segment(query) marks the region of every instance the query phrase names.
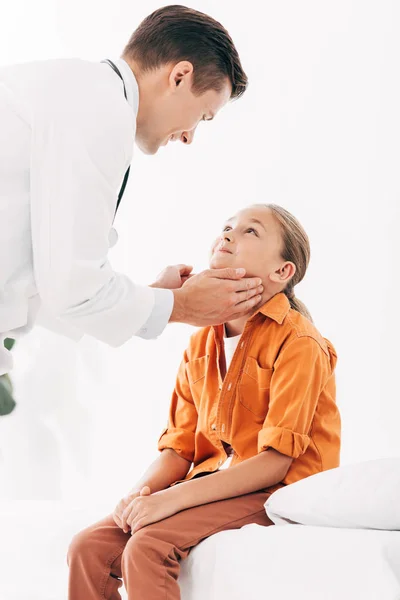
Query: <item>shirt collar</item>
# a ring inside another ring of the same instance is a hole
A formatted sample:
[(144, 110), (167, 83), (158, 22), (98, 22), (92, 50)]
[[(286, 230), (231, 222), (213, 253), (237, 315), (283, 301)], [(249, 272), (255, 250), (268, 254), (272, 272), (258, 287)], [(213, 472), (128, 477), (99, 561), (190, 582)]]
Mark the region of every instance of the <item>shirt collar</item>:
[(270, 299), (263, 305), (258, 309), (256, 314), (259, 312), (275, 321), (281, 325), (288, 314), (290, 309), (290, 304), (289, 300), (285, 294), (281, 292), (275, 295)]
[(132, 70), (126, 61), (122, 58), (119, 58), (111, 60), (117, 66), (120, 71), (124, 81), (126, 90), (128, 104), (132, 107), (136, 117), (137, 116), (139, 104), (139, 89), (137, 81)]
[[(290, 309), (290, 303), (286, 295), (282, 292), (275, 295), (271, 298), (254, 313), (249, 319), (249, 321), (255, 319), (258, 313), (270, 318), (281, 325), (288, 314)], [(220, 324), (222, 325), (213, 326), (214, 331), (217, 338), (224, 338), (225, 324)]]

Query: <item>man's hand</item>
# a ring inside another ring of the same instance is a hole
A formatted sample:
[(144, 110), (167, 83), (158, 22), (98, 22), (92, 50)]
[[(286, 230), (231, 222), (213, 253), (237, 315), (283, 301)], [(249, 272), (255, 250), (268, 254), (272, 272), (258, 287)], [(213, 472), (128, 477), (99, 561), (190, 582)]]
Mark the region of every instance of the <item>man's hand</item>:
[(157, 277), (155, 282), (148, 287), (158, 288), (171, 289), (176, 289), (180, 288), (189, 278), (193, 268), (194, 267), (182, 264), (177, 265), (169, 266), (159, 273)]
[(126, 508), (130, 506), (135, 499), (142, 496), (146, 496), (151, 494), (150, 488), (148, 486), (144, 486), (140, 491), (131, 493), (126, 496), (120, 500), (113, 513), (113, 518), (116, 524), (127, 534), (130, 528), (127, 526), (126, 519), (124, 519), (124, 512)]
[(150, 524), (164, 519), (180, 511), (181, 509), (174, 499), (172, 493), (170, 496), (169, 490), (165, 490), (152, 495), (142, 495), (133, 499), (123, 512), (123, 520), (130, 529), (132, 535), (140, 529)]
[(259, 277), (244, 278), (245, 269), (225, 268), (223, 269), (210, 269), (191, 277), (184, 284), (181, 289), (174, 289), (174, 307), (170, 318), (170, 322), (181, 322), (201, 327), (220, 324), (245, 315), (261, 302), (263, 289), (262, 281)]

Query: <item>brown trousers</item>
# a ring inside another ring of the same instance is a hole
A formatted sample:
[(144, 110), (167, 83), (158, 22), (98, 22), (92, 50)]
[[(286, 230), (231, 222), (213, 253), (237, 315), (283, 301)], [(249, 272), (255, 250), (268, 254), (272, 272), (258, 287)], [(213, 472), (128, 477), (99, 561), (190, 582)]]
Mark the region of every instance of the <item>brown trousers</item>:
[(179, 600), (181, 596), (178, 581), (180, 559), (184, 559), (192, 548), (211, 535), (226, 530), (238, 529), (248, 524), (254, 523), (264, 526), (274, 525), (267, 516), (263, 505), (278, 485), (257, 492), (184, 510), (159, 522), (146, 526), (133, 535), (123, 532), (110, 516), (77, 534), (72, 540), (68, 554), (68, 563), (70, 568), (69, 591), (69, 600), (120, 600), (119, 590), (123, 581), (128, 593), (129, 600)]

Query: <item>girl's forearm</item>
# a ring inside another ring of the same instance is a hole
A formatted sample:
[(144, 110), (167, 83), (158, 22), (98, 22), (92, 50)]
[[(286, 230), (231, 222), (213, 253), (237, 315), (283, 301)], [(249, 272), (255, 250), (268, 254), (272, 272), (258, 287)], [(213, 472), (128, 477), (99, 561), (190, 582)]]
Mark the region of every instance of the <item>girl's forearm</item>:
[(224, 470), (219, 471), (208, 476), (186, 482), (159, 493), (168, 495), (169, 499), (174, 496), (180, 511), (192, 507), (246, 494), (275, 485), (283, 480), (293, 460), (271, 448), (239, 464)]
[(160, 455), (150, 466), (139, 481), (135, 485), (132, 489), (131, 493), (139, 492), (144, 486), (149, 486), (151, 493), (155, 493), (167, 488), (173, 483), (184, 478), (190, 469), (191, 463), (177, 454), (173, 449), (164, 449)]

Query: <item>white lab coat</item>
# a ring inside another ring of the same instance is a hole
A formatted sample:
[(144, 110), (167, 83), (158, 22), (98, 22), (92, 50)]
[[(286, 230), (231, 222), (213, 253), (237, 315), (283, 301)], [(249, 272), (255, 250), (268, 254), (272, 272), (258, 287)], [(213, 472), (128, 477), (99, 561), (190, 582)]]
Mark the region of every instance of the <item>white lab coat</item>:
[[(168, 290), (159, 290), (135, 284), (127, 277), (114, 271), (107, 259), (118, 192), (125, 173), (132, 160), (139, 97), (137, 81), (124, 59), (113, 59), (124, 79), (127, 95), (125, 100), (122, 81), (108, 64), (72, 58), (25, 63), (0, 68), (0, 339), (7, 336), (15, 337), (27, 331), (37, 322), (77, 339), (88, 334), (112, 346), (119, 346), (134, 335), (150, 338), (158, 337), (168, 321), (172, 310), (173, 294)], [(1, 349), (4, 361), (9, 360)]]

